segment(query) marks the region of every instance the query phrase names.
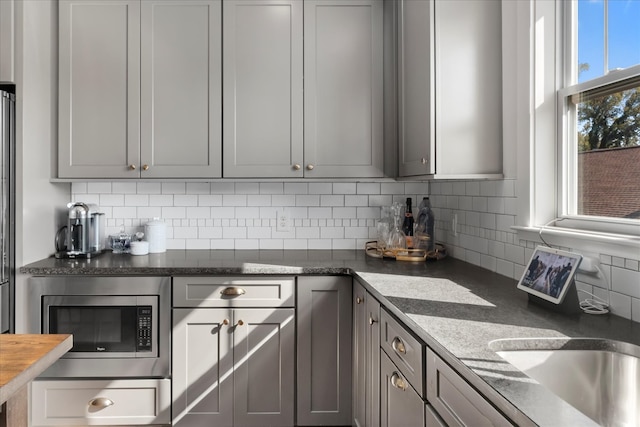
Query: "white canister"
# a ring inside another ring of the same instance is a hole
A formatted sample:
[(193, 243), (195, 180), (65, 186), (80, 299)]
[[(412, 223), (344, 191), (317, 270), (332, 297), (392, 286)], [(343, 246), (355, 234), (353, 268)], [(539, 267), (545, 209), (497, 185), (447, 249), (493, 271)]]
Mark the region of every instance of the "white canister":
[(166, 252), (166, 224), (158, 218), (154, 218), (153, 220), (145, 224), (145, 235), (146, 239), (149, 243), (149, 253), (159, 253)]

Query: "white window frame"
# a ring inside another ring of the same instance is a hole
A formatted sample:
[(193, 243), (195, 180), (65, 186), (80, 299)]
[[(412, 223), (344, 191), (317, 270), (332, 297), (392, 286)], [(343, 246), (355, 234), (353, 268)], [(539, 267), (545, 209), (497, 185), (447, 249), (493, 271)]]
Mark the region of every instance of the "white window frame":
[[(615, 219), (567, 215), (567, 191), (573, 170), (567, 167), (570, 161), (567, 143), (557, 143), (565, 140), (567, 121), (567, 109), (564, 103), (564, 97), (567, 93), (563, 86), (571, 67), (565, 67), (563, 53), (569, 42), (564, 36), (563, 25), (573, 22), (565, 9), (567, 2), (562, 0), (533, 0), (519, 3), (516, 14), (518, 33), (515, 38), (518, 50), (528, 52), (517, 59), (518, 81), (515, 110), (517, 126), (518, 172), (517, 187), (519, 198), (516, 230), (520, 239), (541, 242), (540, 234), (544, 234), (544, 241), (550, 244), (596, 254), (604, 253), (620, 257), (640, 259), (640, 224), (637, 220)], [(610, 74), (605, 79), (621, 79), (638, 70), (634, 68)], [(585, 86), (576, 85), (573, 89), (584, 89)]]

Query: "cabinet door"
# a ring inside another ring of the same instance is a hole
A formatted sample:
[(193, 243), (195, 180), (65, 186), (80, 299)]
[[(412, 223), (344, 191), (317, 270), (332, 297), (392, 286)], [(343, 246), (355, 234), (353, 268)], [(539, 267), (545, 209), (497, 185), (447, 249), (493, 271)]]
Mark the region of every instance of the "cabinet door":
[(140, 107), (140, 1), (133, 0), (60, 0), (59, 5), (59, 131), (58, 176), (64, 178), (82, 177), (137, 178), (140, 146), (139, 133)]
[(353, 425), (361, 427), (376, 427), (380, 425), (380, 303), (368, 293), (361, 284), (356, 281), (354, 285), (353, 298), (353, 329), (354, 333), (353, 342)]
[(381, 427), (425, 427), (425, 403), (415, 391), (393, 363), (381, 349), (381, 381), (380, 385), (381, 395)]
[(470, 0), (437, 1), (434, 6), (436, 87), (435, 99), (436, 119), (436, 177), (463, 178), (481, 175), (492, 177), (501, 177), (502, 169), (502, 75), (501, 2), (490, 0), (471, 1)]
[(446, 425), (454, 427), (477, 426), (512, 426), (513, 424), (508, 420), (491, 404), (453, 369), (429, 348), (427, 348), (426, 356), (427, 374), (427, 399)]
[(352, 313), (351, 309), (352, 279), (348, 277), (304, 277), (298, 277), (298, 332), (297, 422), (298, 426), (329, 425), (347, 425), (351, 423), (352, 397), (351, 390), (351, 347)]
[(357, 427), (363, 427), (367, 426), (366, 420), (367, 408), (367, 399), (366, 382), (368, 365), (367, 360), (368, 349), (367, 344), (367, 309), (366, 302), (368, 295), (363, 286), (358, 282), (354, 280), (353, 293), (353, 386), (352, 392), (353, 396), (353, 425)]
[(399, 146), (399, 176), (407, 176), (433, 174), (435, 163), (433, 155), (435, 146), (433, 122), (435, 115), (433, 90), (434, 86), (434, 74), (432, 57), (433, 47), (433, 1), (409, 1), (401, 0), (398, 4), (399, 33), (398, 46), (398, 66)]
[(244, 1), (225, 1), (223, 13), (224, 44), (223, 48), (224, 114), (223, 140), (224, 150), (224, 177), (302, 177), (303, 115), (303, 47), (302, 43), (303, 7), (302, 2), (297, 0)]
[(7, 82), (15, 81), (14, 75), (15, 63), (15, 51), (14, 47), (15, 39), (14, 37), (15, 33), (15, 0), (4, 0), (0, 2), (0, 81)]
[(141, 41), (141, 178), (208, 178), (221, 177), (221, 0), (142, 0)]
[(295, 392), (294, 374), (295, 370), (295, 309), (235, 309), (234, 314), (233, 334), (234, 352), (234, 374), (233, 378), (234, 396), (233, 402), (234, 412), (234, 424), (246, 427), (261, 427), (266, 425), (279, 426), (294, 426)]
[(383, 0), (310, 0), (304, 2), (304, 91), (305, 95), (304, 106), (304, 139), (305, 177), (383, 177)]
[[(173, 309), (172, 359), (172, 392), (173, 397), (172, 410), (173, 426), (209, 426), (214, 425), (222, 427), (233, 425), (233, 356), (231, 348), (233, 328), (232, 311), (227, 309)], [(228, 326), (224, 324), (227, 319)]]
[(367, 360), (366, 391), (367, 406), (366, 417), (366, 426), (371, 427), (376, 427), (380, 426), (380, 340), (381, 335), (380, 328), (381, 323), (380, 318), (380, 303), (368, 293), (366, 298), (367, 320)]

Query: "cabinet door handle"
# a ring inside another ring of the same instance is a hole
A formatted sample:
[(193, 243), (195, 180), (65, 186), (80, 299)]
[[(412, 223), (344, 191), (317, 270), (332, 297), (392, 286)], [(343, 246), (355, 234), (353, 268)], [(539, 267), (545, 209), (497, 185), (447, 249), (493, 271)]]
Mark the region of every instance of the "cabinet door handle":
[(396, 371), (394, 371), (390, 379), (390, 382), (393, 387), (400, 389), (404, 391), (406, 390), (407, 386), (406, 380)]
[(146, 171), (149, 169), (149, 165), (145, 164), (142, 166), (142, 168), (145, 172)]
[(108, 398), (104, 397), (96, 397), (88, 402), (89, 407), (100, 408), (105, 408), (114, 405), (114, 402)]
[(235, 287), (227, 287), (220, 292), (220, 293), (225, 296), (232, 296), (232, 297), (244, 295), (246, 292), (243, 288)]
[(223, 325), (229, 325), (229, 321), (228, 319), (224, 319), (222, 322)]
[(306, 168), (306, 169), (310, 171), (314, 169), (314, 165), (312, 164), (308, 164)]
[(398, 353), (404, 355), (406, 354), (406, 348), (404, 344), (400, 338), (399, 337), (395, 337), (392, 342), (392, 348)]
[(299, 164), (294, 164), (293, 167), (293, 169), (297, 171), (301, 169), (301, 165)]
[(364, 300), (360, 297), (356, 297), (356, 304), (361, 304), (363, 301)]
[(377, 323), (377, 319), (376, 321), (371, 315), (369, 318), (369, 324), (372, 325), (375, 323)]
[(130, 170), (136, 170), (136, 166), (135, 164), (131, 164), (128, 166)]
[(239, 321), (238, 319), (237, 325), (242, 326), (244, 325), (244, 321), (240, 319)]

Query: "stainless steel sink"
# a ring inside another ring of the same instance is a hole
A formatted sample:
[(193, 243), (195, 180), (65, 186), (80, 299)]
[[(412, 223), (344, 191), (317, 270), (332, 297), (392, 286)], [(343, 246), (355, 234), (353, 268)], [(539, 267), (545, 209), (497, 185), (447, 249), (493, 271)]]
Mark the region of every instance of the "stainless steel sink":
[(599, 424), (605, 426), (640, 426), (640, 346), (614, 341), (594, 339), (508, 339), (492, 341), (489, 345), (497, 354)]

